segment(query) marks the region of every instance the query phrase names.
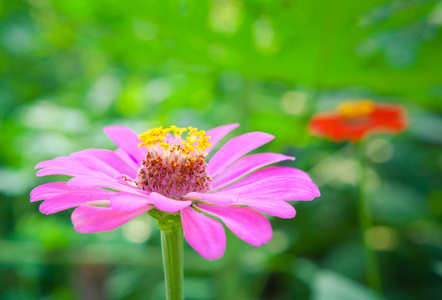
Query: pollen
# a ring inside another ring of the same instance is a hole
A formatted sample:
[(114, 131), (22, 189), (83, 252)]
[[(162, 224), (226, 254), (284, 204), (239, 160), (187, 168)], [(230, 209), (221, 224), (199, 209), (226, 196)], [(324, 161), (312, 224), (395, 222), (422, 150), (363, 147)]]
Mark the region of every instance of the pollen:
[[(201, 192), (208, 191), (212, 180), (206, 172), (207, 165), (205, 158), (207, 154), (205, 151), (207, 147), (211, 147), (210, 138), (205, 132), (192, 127), (184, 128), (180, 128), (172, 125), (168, 128), (163, 129), (162, 127), (151, 129), (139, 135), (140, 145), (147, 146), (147, 153), (137, 176), (136, 182), (139, 187), (150, 192), (156, 192), (172, 198), (179, 199), (187, 193), (196, 191)], [(187, 136), (183, 139), (182, 134), (187, 131)], [(172, 132), (173, 136), (169, 133)]]
[(373, 101), (367, 100), (361, 100), (363, 101), (345, 102), (340, 104), (338, 108), (340, 115), (343, 117), (351, 119), (355, 119), (368, 116), (369, 115), (374, 111), (375, 107), (375, 105)]
[(179, 128), (173, 125), (169, 128), (164, 129), (161, 127), (151, 129), (139, 135), (139, 138), (141, 142), (139, 145), (144, 145), (149, 148), (160, 146), (167, 151), (170, 149), (172, 149), (170, 135), (168, 139), (168, 133), (172, 131), (174, 133), (175, 141), (178, 140), (180, 141), (175, 150), (180, 150), (184, 153), (189, 154), (193, 151), (199, 152), (203, 153), (207, 147), (211, 147), (209, 140), (211, 136), (206, 136), (205, 131), (200, 131), (196, 128), (188, 127), (189, 132), (187, 137), (184, 141), (181, 137), (183, 133), (187, 131), (187, 128)]

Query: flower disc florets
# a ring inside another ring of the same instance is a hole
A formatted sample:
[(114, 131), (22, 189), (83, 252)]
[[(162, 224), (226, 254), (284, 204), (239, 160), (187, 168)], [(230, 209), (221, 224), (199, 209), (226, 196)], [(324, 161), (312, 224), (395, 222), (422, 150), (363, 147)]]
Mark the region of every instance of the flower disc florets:
[(367, 117), (369, 115), (374, 111), (375, 107), (375, 105), (373, 101), (367, 100), (360, 100), (362, 101), (345, 102), (340, 104), (338, 108), (340, 115), (345, 118), (350, 119), (355, 119)]
[[(206, 171), (207, 164), (205, 161), (205, 149), (212, 146), (209, 141), (210, 136), (206, 136), (204, 131), (199, 131), (195, 128), (191, 127), (185, 128), (179, 128), (174, 125), (169, 128), (164, 129), (161, 127), (151, 129), (139, 135), (140, 145), (147, 146), (147, 154), (137, 175), (136, 182), (137, 186), (149, 192), (156, 192), (168, 197), (179, 199), (184, 195), (191, 192), (204, 192), (210, 190), (211, 180)], [(188, 130), (188, 135), (185, 140), (180, 136)], [(173, 132), (174, 136), (170, 135), (169, 132)]]

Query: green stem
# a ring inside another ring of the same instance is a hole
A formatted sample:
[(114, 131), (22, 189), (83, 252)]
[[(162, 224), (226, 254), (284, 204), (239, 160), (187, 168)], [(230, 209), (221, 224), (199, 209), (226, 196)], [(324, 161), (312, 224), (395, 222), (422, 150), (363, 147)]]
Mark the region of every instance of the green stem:
[(166, 300), (180, 300), (184, 299), (183, 290), (183, 235), (181, 223), (174, 220), (158, 219), (158, 223), (161, 230), (161, 238), (163, 261), (166, 290)]
[(377, 258), (376, 253), (372, 249), (368, 247), (365, 241), (365, 235), (368, 229), (372, 228), (372, 222), (370, 204), (369, 200), (365, 193), (367, 177), (366, 175), (367, 171), (364, 142), (360, 142), (358, 145), (358, 158), (360, 167), (359, 172), (358, 198), (359, 218), (361, 237), (363, 243), (366, 268), (366, 275), (368, 286), (377, 291), (381, 296), (382, 292), (382, 289)]

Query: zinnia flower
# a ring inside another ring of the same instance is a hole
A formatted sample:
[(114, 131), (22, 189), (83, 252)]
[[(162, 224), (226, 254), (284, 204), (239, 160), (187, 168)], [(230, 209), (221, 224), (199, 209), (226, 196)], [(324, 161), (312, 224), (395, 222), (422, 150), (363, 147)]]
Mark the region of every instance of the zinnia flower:
[(400, 105), (396, 105), (380, 103), (376, 103), (372, 101), (364, 100), (363, 101), (345, 102), (340, 104), (337, 111), (320, 113), (314, 115), (309, 124), (309, 129), (313, 134), (326, 137), (333, 141), (349, 140), (354, 142), (358, 142), (372, 132), (383, 132), (396, 133), (404, 130), (407, 126), (407, 122), (404, 108)]
[(286, 200), (311, 200), (320, 195), (317, 187), (306, 173), (294, 168), (281, 166), (264, 168), (270, 164), (295, 158), (275, 153), (246, 154), (272, 140), (274, 136), (261, 132), (250, 132), (231, 139), (215, 153), (207, 164), (206, 156), (221, 139), (239, 124), (232, 124), (214, 128), (206, 133), (190, 127), (186, 139), (181, 136), (188, 129), (173, 127), (165, 129), (159, 128), (151, 129), (138, 137), (131, 129), (121, 126), (106, 127), (104, 131), (118, 146), (118, 150), (90, 149), (77, 152), (65, 157), (60, 157), (37, 164), (37, 176), (61, 174), (74, 177), (67, 182), (52, 182), (36, 187), (31, 193), (31, 201), (46, 200), (39, 206), (42, 213), (51, 214), (77, 206), (71, 215), (75, 230), (82, 233), (89, 233), (111, 230), (144, 213), (167, 215), (180, 214), (185, 239), (200, 255), (208, 259), (220, 258), (225, 250), (226, 234), (218, 218), (239, 238), (254, 246), (259, 246), (271, 240), (272, 230), (270, 223), (260, 212), (283, 218), (293, 218), (297, 212)]

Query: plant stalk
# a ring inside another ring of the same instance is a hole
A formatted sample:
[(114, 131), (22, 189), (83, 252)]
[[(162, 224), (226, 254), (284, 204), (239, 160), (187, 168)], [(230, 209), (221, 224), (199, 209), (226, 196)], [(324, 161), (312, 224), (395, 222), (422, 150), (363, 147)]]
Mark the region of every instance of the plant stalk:
[(180, 222), (169, 222), (165, 220), (158, 220), (158, 223), (161, 230), (161, 238), (163, 262), (166, 291), (166, 300), (180, 300), (184, 299), (183, 288), (183, 234), (182, 227)]
[(382, 288), (377, 257), (375, 251), (367, 245), (365, 237), (366, 233), (372, 226), (371, 208), (369, 199), (366, 195), (367, 170), (367, 166), (365, 152), (365, 144), (361, 142), (357, 145), (358, 149), (359, 173), (358, 196), (359, 220), (361, 235), (364, 251), (364, 255), (366, 267), (366, 277), (368, 286), (377, 292), (382, 296)]

